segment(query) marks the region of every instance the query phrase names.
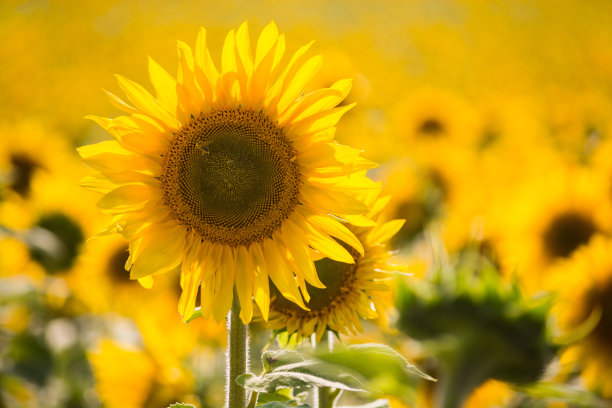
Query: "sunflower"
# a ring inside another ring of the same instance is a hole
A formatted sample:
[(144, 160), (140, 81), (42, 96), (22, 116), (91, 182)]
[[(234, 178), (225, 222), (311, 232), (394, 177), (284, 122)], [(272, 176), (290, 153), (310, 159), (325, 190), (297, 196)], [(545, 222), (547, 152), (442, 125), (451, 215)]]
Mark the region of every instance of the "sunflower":
[(375, 186), (362, 170), (374, 167), (373, 162), (360, 158), (357, 150), (334, 143), (335, 124), (353, 105), (336, 107), (350, 91), (351, 80), (340, 80), (328, 88), (302, 95), (305, 84), (317, 73), (322, 61), (321, 56), (305, 57), (311, 43), (300, 48), (282, 70), (280, 62), (285, 50), (285, 40), (272, 22), (263, 29), (252, 56), (247, 23), (227, 35), (223, 49), (221, 70), (216, 69), (206, 45), (206, 32), (202, 27), (197, 38), (195, 52), (183, 42), (178, 42), (179, 64), (176, 80), (153, 60), (149, 60), (149, 71), (156, 97), (134, 82), (118, 75), (118, 83), (134, 107), (110, 93), (111, 102), (131, 115), (114, 118), (89, 117), (113, 135), (115, 140), (79, 148), (84, 161), (102, 173), (85, 180), (84, 185), (106, 194), (97, 204), (102, 211), (116, 216), (108, 232), (119, 231), (129, 242), (130, 256), (127, 263), (132, 279), (140, 279), (150, 286), (154, 275), (180, 268), (183, 292), (178, 309), (185, 320), (194, 313), (197, 289), (201, 287), (203, 316), (223, 320), (230, 308), (235, 284), (241, 308), (240, 318), (246, 323), (252, 319), (252, 296), (267, 319), (269, 303), (269, 277), (285, 298), (306, 309), (302, 296), (308, 301), (307, 283), (316, 288), (324, 287), (316, 272), (312, 255), (313, 249), (337, 261), (353, 263), (351, 252), (333, 239), (338, 238), (361, 254), (364, 248), (342, 221), (351, 215), (359, 220), (367, 207), (356, 198), (357, 193)]
[[(384, 293), (390, 291), (385, 281), (389, 279), (391, 270), (401, 270), (402, 266), (390, 264), (391, 255), (387, 247), (388, 242), (402, 227), (404, 220), (393, 220), (386, 222), (378, 222), (373, 226), (351, 227), (355, 234), (364, 245), (363, 255), (346, 245), (354, 260), (352, 264), (325, 258), (315, 261), (315, 268), (326, 288), (318, 288), (308, 285), (309, 299), (303, 299), (308, 309), (302, 308), (286, 299), (275, 285), (271, 285), (272, 300), (270, 306), (270, 317), (268, 321), (268, 327), (281, 331), (285, 331), (291, 340), (299, 342), (302, 338), (316, 333), (317, 342), (321, 339), (327, 329), (347, 335), (363, 331), (359, 317), (366, 319), (385, 318), (383, 311), (387, 308)], [(389, 201), (390, 197), (386, 196), (373, 200), (367, 199), (374, 204), (368, 215), (372, 220), (377, 220), (383, 208)]]
[(552, 277), (551, 267), (572, 257), (576, 250), (589, 244), (590, 240), (599, 233), (610, 233), (611, 208), (607, 194), (609, 182), (605, 177), (586, 168), (567, 167), (553, 161), (545, 174), (527, 180), (519, 188), (513, 189), (508, 197), (514, 197), (514, 201), (499, 201), (491, 221), (493, 232), (498, 241), (499, 259), (504, 272), (517, 272), (527, 292), (531, 293), (548, 289), (548, 279)]
[(609, 238), (599, 235), (594, 237), (589, 245), (580, 249), (571, 258), (556, 266), (554, 275), (555, 279), (551, 286), (558, 291), (558, 299), (554, 306), (553, 311), (559, 322), (560, 327), (567, 333), (586, 327), (592, 328), (589, 332), (566, 350), (561, 361), (564, 367), (575, 365), (582, 366), (582, 376), (590, 389), (598, 392), (605, 398), (612, 398), (612, 333), (612, 261), (610, 257), (612, 242)]

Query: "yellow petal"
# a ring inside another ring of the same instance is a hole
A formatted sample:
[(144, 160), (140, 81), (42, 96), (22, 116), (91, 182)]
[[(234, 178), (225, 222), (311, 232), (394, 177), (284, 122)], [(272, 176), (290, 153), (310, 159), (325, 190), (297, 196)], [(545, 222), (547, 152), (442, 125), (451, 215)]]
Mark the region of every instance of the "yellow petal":
[(298, 224), (302, 231), (309, 245), (331, 259), (337, 261), (351, 264), (354, 263), (353, 257), (345, 248), (332, 238), (326, 234), (321, 232), (316, 229), (307, 221), (300, 216), (301, 222)]
[(148, 232), (144, 237), (137, 254), (134, 258), (130, 274), (131, 279), (138, 279), (149, 275), (167, 272), (177, 267), (183, 259), (183, 255), (185, 244), (185, 238), (184, 231), (179, 227), (172, 227), (165, 224), (154, 224), (149, 228)]
[(167, 110), (166, 111), (154, 97), (140, 85), (120, 75), (116, 75), (117, 80), (121, 88), (127, 96), (130, 101), (142, 112), (160, 121), (171, 129), (179, 129), (180, 124)]
[(253, 66), (248, 28), (248, 23), (244, 22), (237, 31), (235, 39), (236, 45), (235, 49), (238, 78), (243, 93), (242, 94), (246, 99), (245, 103), (250, 104), (250, 96), (248, 93), (248, 81), (252, 74), (253, 70)]
[(289, 137), (299, 138), (311, 135), (329, 128), (335, 127), (338, 122), (344, 114), (355, 106), (355, 103), (351, 104), (331, 109), (331, 110), (320, 112), (288, 126), (286, 131)]
[(302, 201), (309, 204), (313, 207), (331, 214), (339, 213), (340, 214), (364, 214), (368, 209), (366, 205), (352, 196), (350, 195), (339, 192), (331, 192), (325, 189), (316, 188), (306, 183), (302, 188)]
[(366, 244), (369, 246), (375, 245), (377, 243), (383, 243), (389, 240), (393, 236), (401, 229), (405, 222), (405, 220), (401, 219), (397, 219), (385, 223), (376, 227), (372, 229), (367, 236), (366, 240)]
[(151, 199), (152, 193), (151, 187), (146, 185), (124, 185), (126, 186), (121, 186), (108, 193), (98, 201), (97, 205), (103, 212), (111, 214), (136, 211), (141, 210), (150, 199)]
[(170, 113), (176, 115), (177, 107), (176, 81), (168, 72), (149, 56), (149, 61), (148, 68), (150, 80), (156, 93), (157, 98), (162, 106)]
[(255, 64), (256, 66), (262, 63), (263, 59), (267, 56), (272, 49), (276, 43), (279, 35), (278, 29), (275, 23), (273, 21), (266, 25), (263, 29), (258, 39), (255, 56)]
[(278, 103), (278, 112), (280, 116), (304, 91), (305, 86), (315, 77), (322, 65), (322, 56), (318, 55), (309, 59), (291, 76), (287, 76), (286, 80), (288, 83), (281, 92), (281, 96)]
[(117, 108), (127, 113), (139, 113), (139, 111), (135, 108), (125, 102), (120, 98), (112, 93), (104, 89), (103, 90), (103, 91), (106, 95), (110, 103)]
[[(299, 68), (301, 65), (301, 61), (308, 50), (314, 42), (313, 41), (303, 46), (294, 53), (291, 59), (283, 71), (278, 77), (270, 89), (270, 90), (266, 99), (265, 104), (274, 120), (278, 117), (277, 109), (277, 101), (282, 96), (282, 92), (287, 84), (286, 77), (291, 78)], [(277, 50), (277, 56), (279, 55), (279, 51), (284, 51), (284, 36), (279, 36), (279, 42), (282, 46), (282, 50)], [(275, 58), (275, 64), (277, 63)]]
[(283, 296), (289, 300), (295, 303), (305, 310), (309, 310), (304, 303), (299, 291), (298, 286), (293, 274), (290, 270), (286, 259), (283, 259), (277, 250), (278, 243), (274, 242), (270, 239), (266, 239), (263, 243), (263, 253), (268, 269), (268, 273), (271, 280)]
[(210, 105), (213, 103), (214, 97), (214, 86), (217, 82), (219, 74), (210, 55), (210, 53), (206, 46), (206, 31), (202, 26), (197, 34), (195, 53), (195, 71), (198, 84), (204, 93), (206, 102)]
[(311, 223), (314, 227), (320, 229), (331, 236), (341, 240), (354, 248), (362, 255), (364, 254), (364, 249), (362, 244), (352, 232), (338, 221), (328, 216), (310, 214), (302, 209), (297, 210), (303, 215), (307, 222)]
[(151, 289), (153, 287), (154, 281), (153, 277), (151, 276), (148, 276), (138, 279), (139, 284), (145, 288), (147, 289)]
[(226, 246), (222, 250), (219, 269), (217, 271), (218, 279), (216, 283), (215, 304), (213, 305), (212, 312), (214, 318), (217, 322), (221, 322), (226, 317), (232, 306), (233, 298), (233, 291), (235, 279), (236, 267), (235, 256), (232, 249)]
[(177, 81), (187, 89), (189, 98), (191, 98), (194, 108), (193, 112), (187, 110), (186, 113), (192, 114), (201, 111), (204, 95), (197, 85), (194, 70), (194, 64), (195, 66), (194, 57), (191, 48), (185, 43), (181, 41), (177, 41), (177, 46), (179, 61)]
[(297, 267), (298, 273), (302, 273), (307, 282), (313, 286), (319, 288), (325, 288), (325, 286), (320, 280), (316, 272), (314, 263), (310, 257), (309, 251), (306, 244), (305, 246), (303, 235), (299, 234), (302, 232), (288, 219), (284, 221), (281, 229), (282, 233), (282, 238), (292, 256), (295, 261)]
[(295, 103), (289, 106), (287, 110), (279, 117), (279, 124), (283, 124), (287, 122), (296, 122), (309, 117), (317, 113), (329, 110), (337, 105), (344, 100), (350, 91), (352, 79), (345, 79), (337, 82), (329, 88), (317, 90), (306, 95)]
[(222, 72), (226, 73), (229, 72), (236, 72), (237, 70), (235, 50), (236, 47), (235, 32), (236, 31), (232, 30), (226, 36), (222, 51)]
[(258, 244), (254, 244), (251, 248), (251, 252), (253, 257), (255, 273), (255, 278), (253, 294), (255, 299), (255, 301), (258, 306), (264, 320), (267, 321), (269, 316), (270, 295), (269, 292), (269, 279), (266, 262), (263, 254), (262, 247)]
[(252, 301), (254, 278), (255, 272), (252, 260), (252, 256), (244, 246), (240, 246), (235, 249), (236, 257), (236, 287), (241, 309), (240, 316), (244, 324), (247, 324), (251, 321), (253, 313), (253, 299)]
[(188, 242), (188, 248), (185, 254), (185, 258), (182, 263), (180, 285), (181, 283), (182, 292), (178, 303), (179, 312), (183, 319), (185, 321), (189, 320), (195, 311), (195, 304), (198, 290), (199, 290), (202, 272), (200, 265), (197, 258), (198, 256), (200, 247), (198, 243)]

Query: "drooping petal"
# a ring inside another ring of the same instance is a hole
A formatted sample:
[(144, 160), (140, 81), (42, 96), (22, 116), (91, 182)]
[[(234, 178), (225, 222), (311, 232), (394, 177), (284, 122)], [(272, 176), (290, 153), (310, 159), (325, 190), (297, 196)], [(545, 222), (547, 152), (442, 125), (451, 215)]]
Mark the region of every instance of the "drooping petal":
[(236, 247), (235, 254), (236, 252), (236, 287), (241, 309), (240, 316), (244, 324), (248, 324), (252, 318), (253, 312), (253, 303), (252, 299), (255, 274), (252, 258), (252, 254), (250, 254), (244, 246)]
[(180, 228), (166, 224), (154, 224), (150, 226), (147, 234), (143, 235), (141, 247), (135, 256), (133, 251), (129, 251), (134, 258), (130, 274), (131, 279), (138, 279), (149, 275), (167, 272), (179, 266), (183, 259), (183, 255), (185, 244), (185, 240), (184, 231)]

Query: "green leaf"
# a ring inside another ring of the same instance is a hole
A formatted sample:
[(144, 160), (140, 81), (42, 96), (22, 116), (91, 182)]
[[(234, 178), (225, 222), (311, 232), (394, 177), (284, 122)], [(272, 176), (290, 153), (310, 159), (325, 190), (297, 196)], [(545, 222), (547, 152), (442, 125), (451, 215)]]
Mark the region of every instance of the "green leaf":
[(266, 350), (262, 355), (262, 361), (264, 369), (264, 373), (270, 371), (283, 365), (291, 364), (299, 362), (304, 361), (304, 357), (296, 351), (290, 350), (281, 349), (277, 350)]
[(196, 408), (194, 405), (185, 403), (173, 403), (167, 408)]
[(434, 378), (424, 373), (407, 361), (404, 357), (388, 346), (380, 344), (361, 344), (350, 346), (346, 348), (339, 348), (331, 352), (317, 352), (315, 357), (325, 362), (332, 364), (341, 369), (353, 374), (357, 378), (362, 377), (369, 392), (380, 395), (394, 395), (409, 399), (414, 397), (414, 387), (418, 379), (425, 379), (436, 382)]
[(544, 401), (551, 404), (556, 402), (566, 404), (569, 406), (580, 408), (610, 408), (609, 402), (603, 400), (596, 395), (583, 389), (567, 384), (559, 384), (547, 382), (543, 382), (518, 388), (530, 397), (540, 401)]
[(314, 361), (301, 361), (296, 363), (281, 365), (259, 376), (249, 373), (239, 376), (235, 381), (240, 385), (248, 389), (258, 392), (263, 392), (272, 393), (279, 389), (286, 388), (309, 387), (328, 387), (350, 391), (365, 391), (360, 381), (352, 375), (331, 365)]

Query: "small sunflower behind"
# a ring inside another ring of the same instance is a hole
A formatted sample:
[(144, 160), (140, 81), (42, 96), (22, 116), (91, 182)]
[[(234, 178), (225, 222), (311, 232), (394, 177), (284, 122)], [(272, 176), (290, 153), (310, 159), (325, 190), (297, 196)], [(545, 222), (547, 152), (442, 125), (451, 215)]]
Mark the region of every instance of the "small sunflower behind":
[(571, 371), (572, 366), (581, 368), (581, 376), (589, 389), (598, 393), (605, 398), (612, 398), (612, 260), (609, 256), (612, 252), (612, 242), (610, 238), (598, 235), (586, 246), (577, 251), (572, 257), (554, 268), (552, 275), (555, 281), (550, 285), (559, 293), (553, 311), (563, 332), (570, 334), (578, 330), (586, 333), (566, 350), (561, 359), (562, 367)]
[(385, 312), (389, 307), (386, 294), (390, 290), (386, 281), (390, 279), (392, 271), (404, 270), (402, 266), (391, 264), (391, 254), (388, 247), (389, 241), (403, 226), (404, 220), (397, 219), (386, 222), (379, 222), (380, 214), (391, 198), (390, 196), (378, 197), (374, 193), (365, 201), (373, 204), (367, 215), (371, 222), (351, 227), (352, 231), (363, 245), (363, 252), (347, 247), (355, 262), (351, 264), (340, 262), (330, 259), (320, 259), (315, 262), (315, 268), (326, 288), (308, 287), (309, 300), (303, 299), (307, 309), (302, 308), (284, 298), (272, 283), (271, 292), (270, 314), (267, 326), (281, 333), (281, 340), (294, 344), (315, 333), (319, 342), (327, 329), (343, 335), (354, 335), (364, 330), (359, 319), (381, 319), (384, 326)]

